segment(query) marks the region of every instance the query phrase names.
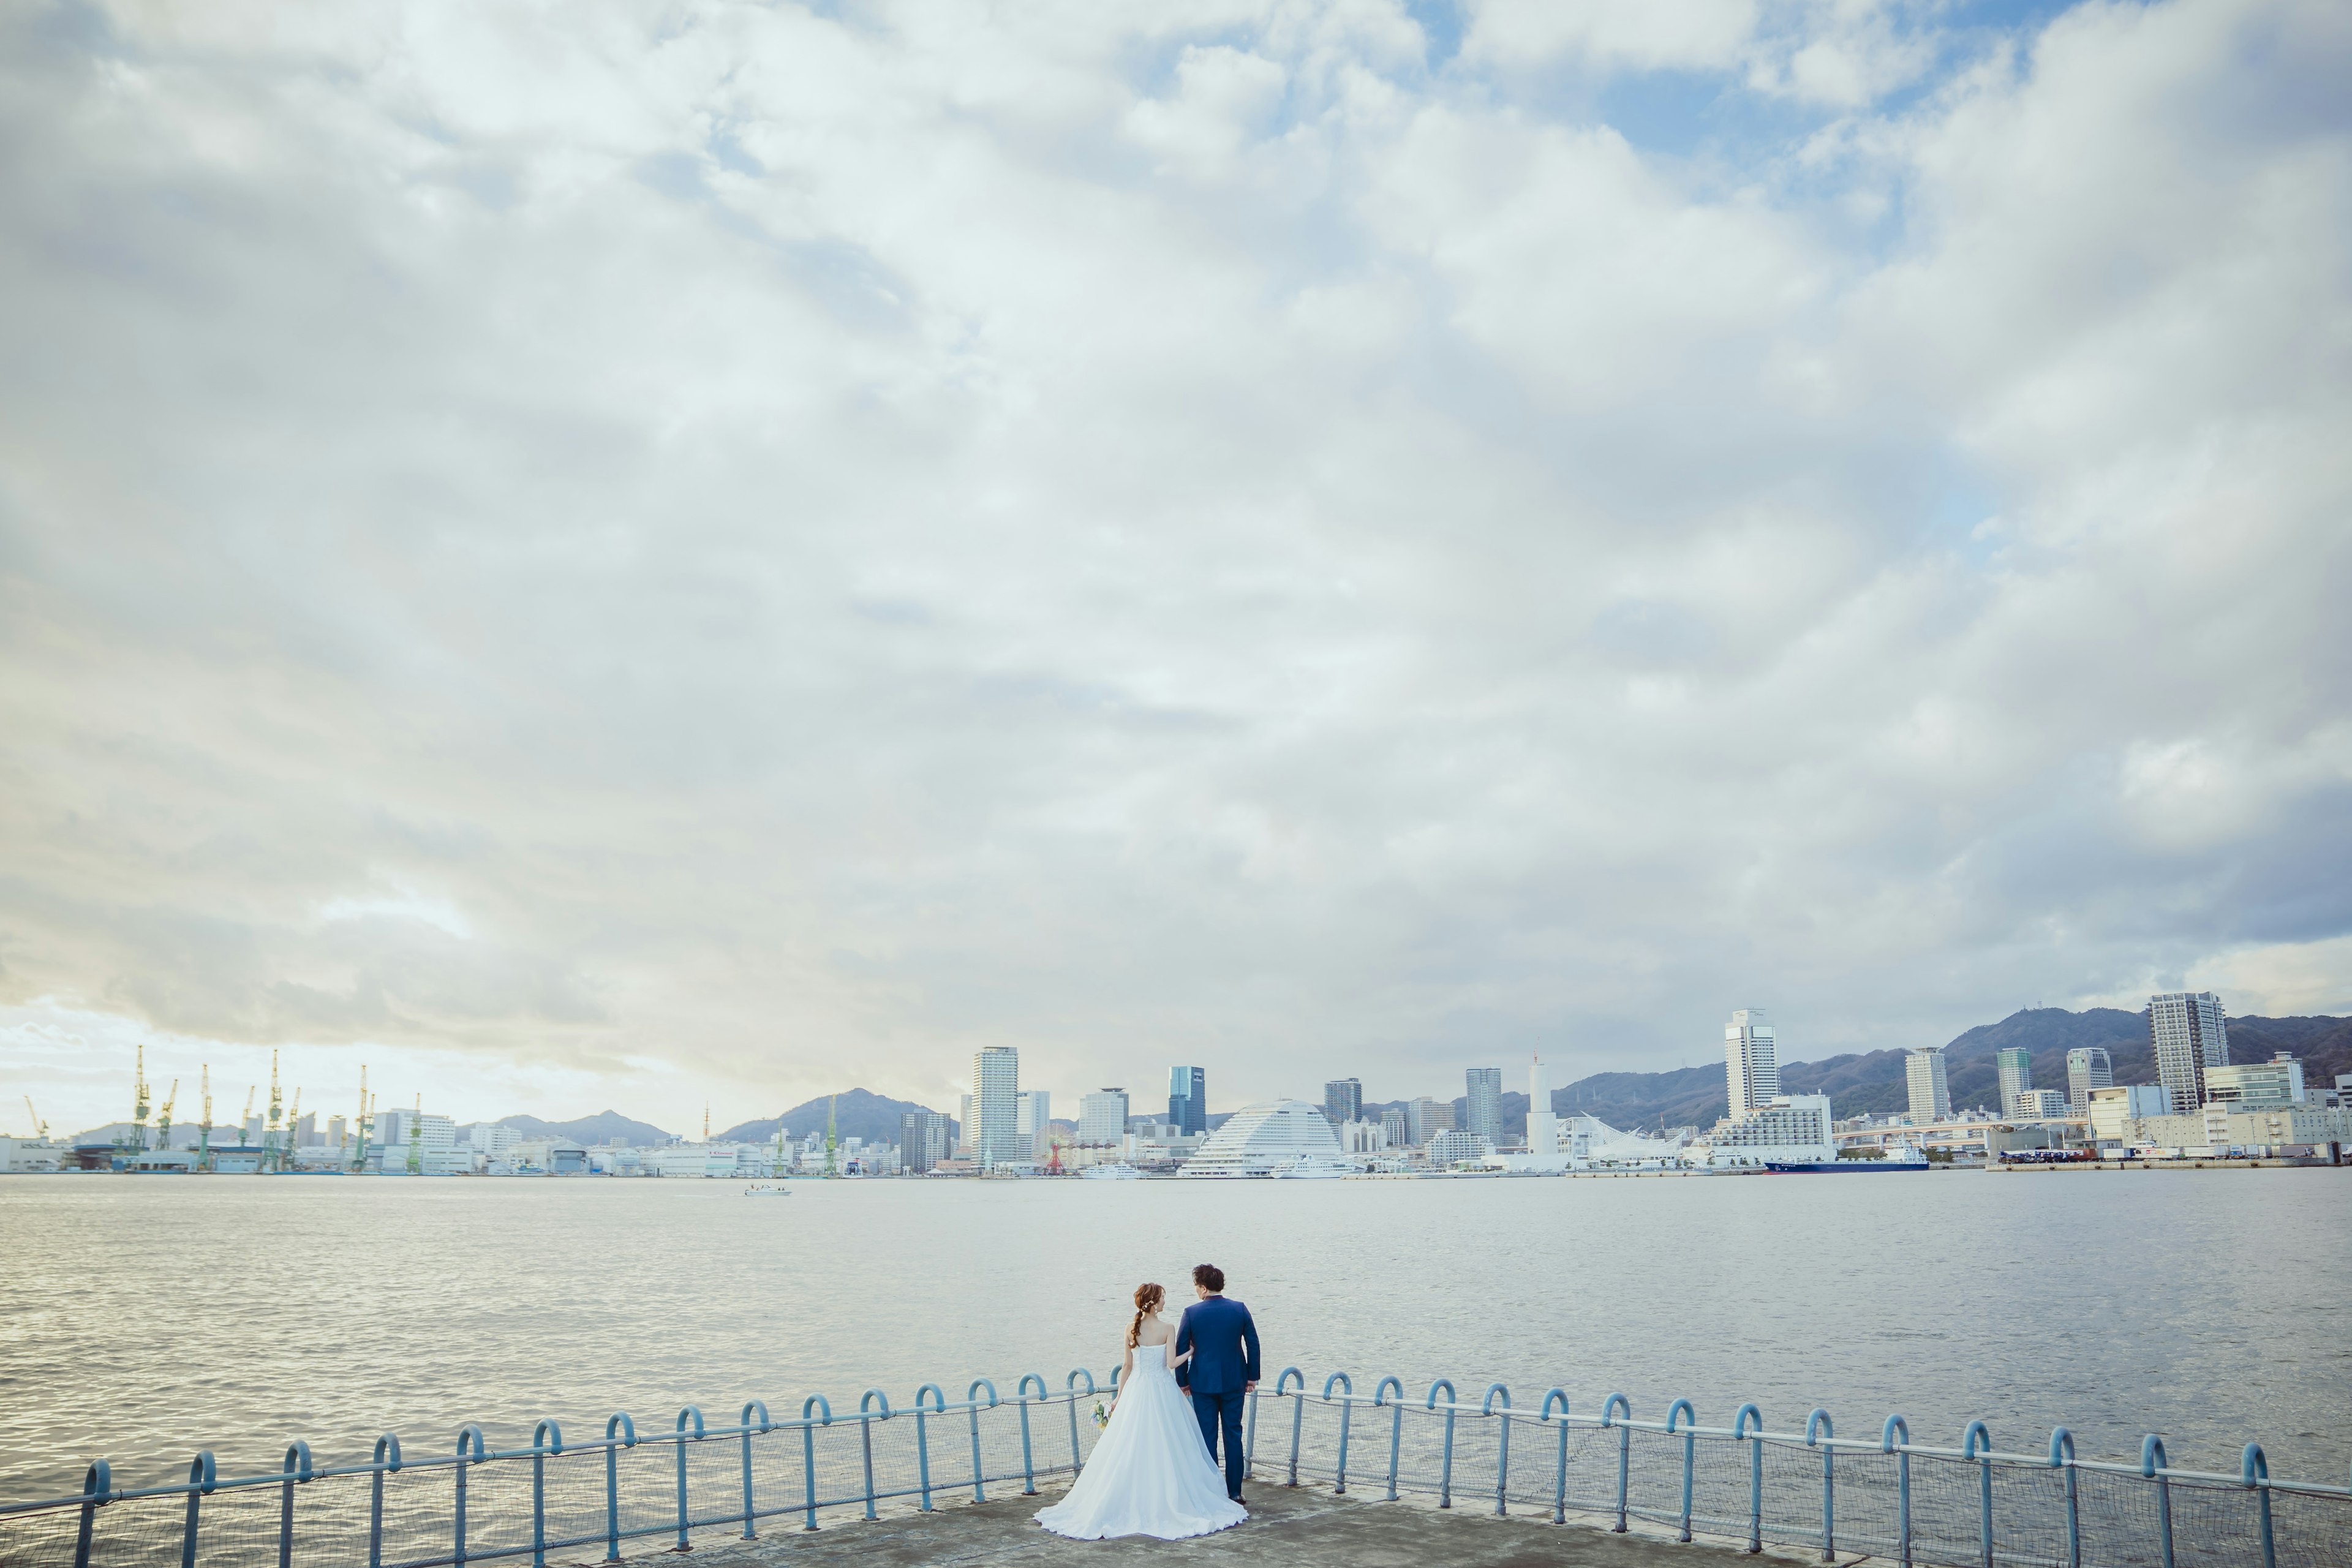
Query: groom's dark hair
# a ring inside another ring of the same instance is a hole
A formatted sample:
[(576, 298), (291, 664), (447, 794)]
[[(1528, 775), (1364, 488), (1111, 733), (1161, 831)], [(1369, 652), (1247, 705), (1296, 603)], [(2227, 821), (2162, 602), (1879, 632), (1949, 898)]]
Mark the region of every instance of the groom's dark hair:
[(1192, 1278), (1196, 1286), (1213, 1294), (1221, 1294), (1224, 1288), (1224, 1275), (1219, 1268), (1211, 1264), (1202, 1264), (1195, 1267), (1192, 1271)]

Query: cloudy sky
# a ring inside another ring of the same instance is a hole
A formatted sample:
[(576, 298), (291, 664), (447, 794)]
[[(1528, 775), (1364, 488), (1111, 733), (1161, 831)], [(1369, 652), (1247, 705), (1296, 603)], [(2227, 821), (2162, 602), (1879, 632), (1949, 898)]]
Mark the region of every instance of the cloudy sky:
[(1729, 1008), (1768, 1008), (1791, 1057), (1933, 1042), (2028, 1004), (2139, 1003), (2152, 987), (2216, 986), (2233, 1013), (2352, 1011), (2352, 9), (2334, 0), (2030, 6), (1832, 0), (1134, 5), (257, 4), (21, 0), (0, 10), (0, 1064), (60, 1131), (126, 1115), (132, 1045), (188, 1119), (200, 1062), (231, 1101), (279, 1046), (310, 1105), (347, 1110), (362, 1060), (384, 1097), (455, 1112), (737, 1120), (852, 1083), (948, 1106), (978, 1046), (1018, 1045), (1026, 1085), (1159, 1090), (1171, 1060), (1204, 1065), (1219, 1108), (1355, 1072), (1373, 1097), (1460, 1090), (1462, 1067), (1546, 1054), (1561, 1074), (1714, 1060)]

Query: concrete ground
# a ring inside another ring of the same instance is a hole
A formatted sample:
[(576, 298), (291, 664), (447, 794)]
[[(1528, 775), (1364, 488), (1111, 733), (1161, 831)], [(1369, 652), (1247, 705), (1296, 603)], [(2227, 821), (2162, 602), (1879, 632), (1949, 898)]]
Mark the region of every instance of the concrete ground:
[(1043, 1531), (1030, 1517), (1059, 1491), (866, 1521), (831, 1517), (818, 1532), (799, 1532), (786, 1519), (769, 1521), (761, 1540), (749, 1543), (706, 1534), (696, 1542), (693, 1557), (719, 1568), (801, 1568), (933, 1564), (1083, 1564), (1087, 1568), (1179, 1561), (1293, 1568), (1328, 1564), (1359, 1568), (1725, 1568), (1756, 1560), (1722, 1545), (1680, 1543), (1572, 1522), (1557, 1527), (1539, 1518), (1497, 1517), (1464, 1505), (1444, 1512), (1423, 1505), (1334, 1496), (1327, 1489), (1253, 1484), (1245, 1494), (1250, 1521), (1231, 1530), (1187, 1541), (1161, 1542), (1138, 1538), (1087, 1542), (1069, 1541)]

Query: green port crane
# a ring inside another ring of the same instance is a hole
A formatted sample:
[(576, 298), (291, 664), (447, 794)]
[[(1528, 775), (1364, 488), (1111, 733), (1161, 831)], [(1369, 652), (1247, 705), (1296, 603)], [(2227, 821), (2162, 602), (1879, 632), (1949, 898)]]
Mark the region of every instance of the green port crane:
[(249, 1134), (255, 1100), (257, 1089), (256, 1086), (249, 1086), (247, 1099), (238, 1124), (238, 1142), (240, 1147), (246, 1146)]
[(282, 1104), (278, 1066), (278, 1051), (272, 1048), (271, 1080), (262, 1155), (257, 1167), (264, 1172), (283, 1167), (283, 1154), (280, 1142), (280, 1118)]
[(296, 1146), (296, 1128), (299, 1121), (301, 1090), (298, 1085), (286, 1117), (286, 1141), (280, 1151), (278, 1158), (278, 1169), (283, 1172), (292, 1168)]
[(173, 1082), (171, 1089), (160, 1106), (158, 1117), (158, 1147), (164, 1150), (171, 1149), (171, 1132), (173, 1122), (173, 1112), (176, 1099), (178, 1081), (176, 1078)]
[(200, 1144), (196, 1169), (209, 1173), (213, 1166), (210, 1142), (213, 1126), (213, 1100), (209, 1086), (209, 1068), (207, 1062), (202, 1066), (201, 1094)]
[(409, 1174), (417, 1175), (422, 1173), (421, 1136), (421, 1090), (416, 1096), (409, 1127), (407, 1170)]

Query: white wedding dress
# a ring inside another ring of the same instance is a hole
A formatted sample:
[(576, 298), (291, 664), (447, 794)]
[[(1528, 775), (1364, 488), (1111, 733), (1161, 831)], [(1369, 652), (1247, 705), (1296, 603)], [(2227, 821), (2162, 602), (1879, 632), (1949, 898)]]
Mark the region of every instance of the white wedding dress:
[(1123, 1383), (1106, 1426), (1068, 1494), (1034, 1517), (1055, 1533), (1085, 1541), (1140, 1534), (1169, 1541), (1205, 1534), (1245, 1521), (1247, 1510), (1226, 1496), (1224, 1477), (1207, 1451), (1191, 1400), (1177, 1384), (1168, 1361), (1171, 1345), (1136, 1347), (1134, 1370)]

